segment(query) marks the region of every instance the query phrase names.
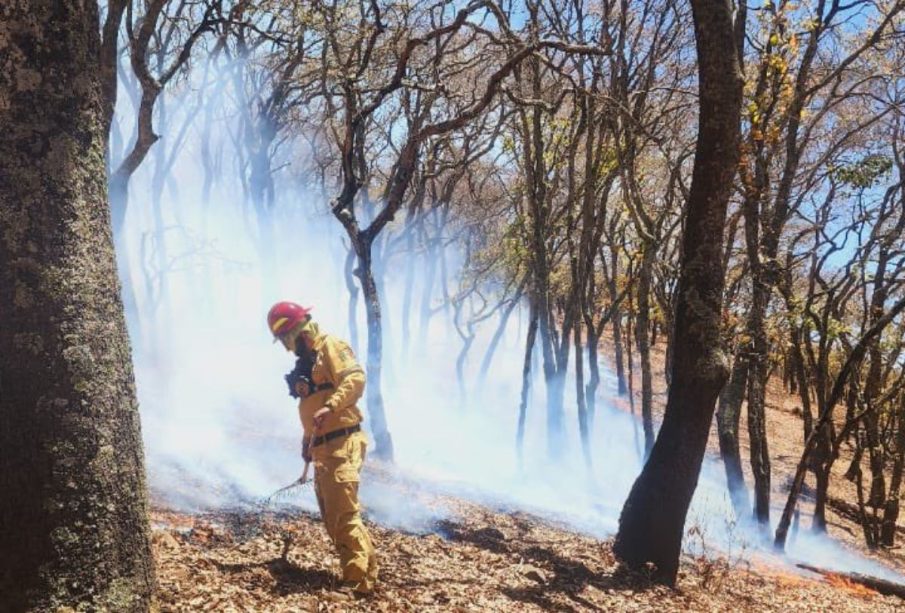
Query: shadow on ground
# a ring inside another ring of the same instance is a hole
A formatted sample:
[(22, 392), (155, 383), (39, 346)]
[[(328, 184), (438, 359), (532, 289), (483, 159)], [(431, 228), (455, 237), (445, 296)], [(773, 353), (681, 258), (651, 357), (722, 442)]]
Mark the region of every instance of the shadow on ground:
[(274, 580), (273, 592), (278, 595), (283, 596), (291, 594), (333, 589), (336, 584), (336, 578), (332, 573), (322, 569), (314, 568), (302, 568), (295, 565), (284, 558), (280, 557), (262, 562), (253, 562), (234, 564), (215, 562), (215, 566), (221, 571), (229, 573), (237, 573), (259, 568), (266, 568)]
[(493, 527), (472, 528), (452, 521), (438, 522), (437, 531), (450, 541), (465, 542), (496, 554), (512, 557), (515, 564), (524, 561), (536, 566), (540, 571), (526, 574), (536, 585), (503, 588), (502, 592), (515, 601), (535, 604), (550, 611), (571, 611), (575, 609), (551, 597), (561, 593), (584, 610), (601, 611), (605, 610), (582, 595), (589, 586), (602, 592), (642, 590), (652, 586), (651, 578), (643, 574), (630, 571), (620, 565), (602, 572), (594, 571), (583, 562), (561, 554), (548, 547), (543, 547), (524, 539), (524, 532), (515, 538), (507, 538), (503, 532)]

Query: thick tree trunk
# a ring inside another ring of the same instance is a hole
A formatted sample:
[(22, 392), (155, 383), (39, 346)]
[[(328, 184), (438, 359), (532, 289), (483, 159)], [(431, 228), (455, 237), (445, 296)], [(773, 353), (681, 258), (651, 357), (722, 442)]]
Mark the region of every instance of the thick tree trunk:
[(623, 508), (614, 551), (629, 567), (640, 568), (652, 562), (657, 579), (668, 584), (675, 584), (687, 510), (697, 484), (717, 398), (730, 371), (720, 338), (722, 297), (725, 273), (722, 263), (724, 229), (727, 204), (737, 164), (742, 85), (740, 63), (734, 36), (730, 4), (724, 0), (692, 0), (699, 66), (700, 112), (696, 155), (688, 203), (680, 277), (678, 283), (673, 372), (663, 424), (650, 455)]
[(741, 407), (744, 399), (748, 370), (747, 357), (740, 352), (735, 359), (730, 379), (720, 396), (717, 417), (720, 454), (724, 464), (731, 501), (737, 518), (747, 518), (751, 510), (747, 488), (745, 483), (739, 446), (739, 427)]
[(85, 610), (146, 611), (150, 607), (154, 582), (148, 530), (148, 508), (140, 430), (130, 352), (116, 272), (105, 178), (105, 154), (107, 147), (106, 103), (101, 80), (97, 3), (62, 3), (36, 0), (6, 3), (0, 9), (0, 122), (5, 132), (0, 144), (0, 340), (0, 606), (5, 610)]
[(812, 530), (817, 533), (826, 533), (826, 521), (825, 517), (829, 483), (829, 474), (821, 470), (816, 472), (815, 508), (813, 518)]

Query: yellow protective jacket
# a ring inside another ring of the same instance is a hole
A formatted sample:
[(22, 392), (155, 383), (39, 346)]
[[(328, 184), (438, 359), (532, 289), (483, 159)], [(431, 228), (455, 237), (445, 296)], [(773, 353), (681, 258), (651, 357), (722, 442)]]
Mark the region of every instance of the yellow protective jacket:
[(345, 342), (328, 334), (322, 334), (314, 328), (315, 335), (312, 341), (312, 349), (316, 355), (312, 370), (312, 381), (317, 387), (329, 383), (333, 387), (315, 392), (301, 399), (299, 405), (299, 414), (304, 432), (305, 440), (309, 440), (314, 430), (313, 416), (322, 406), (331, 409), (331, 414), (327, 416), (321, 429), (315, 436), (359, 424), (362, 420), (362, 414), (357, 404), (363, 393), (365, 385), (365, 375), (349, 345)]

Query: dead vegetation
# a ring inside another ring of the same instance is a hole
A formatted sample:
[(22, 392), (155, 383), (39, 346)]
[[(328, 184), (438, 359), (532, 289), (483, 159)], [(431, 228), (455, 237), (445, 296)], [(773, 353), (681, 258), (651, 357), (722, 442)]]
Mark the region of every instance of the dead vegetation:
[(157, 564), (161, 611), (593, 611), (715, 611), (738, 610), (779, 611), (901, 611), (902, 600), (843, 584), (831, 585), (820, 578), (762, 562), (745, 563), (720, 557), (684, 557), (676, 591), (650, 583), (644, 575), (626, 572), (616, 563), (609, 542), (585, 537), (526, 514), (493, 512), (462, 501), (445, 501), (453, 505), (451, 518), (437, 522), (431, 534), (414, 535), (370, 525), (381, 553), (381, 582), (374, 598), (353, 602), (334, 592), (338, 570), (332, 548), (316, 517), (304, 513), (284, 512), (187, 515), (161, 509), (152, 512), (154, 550)]

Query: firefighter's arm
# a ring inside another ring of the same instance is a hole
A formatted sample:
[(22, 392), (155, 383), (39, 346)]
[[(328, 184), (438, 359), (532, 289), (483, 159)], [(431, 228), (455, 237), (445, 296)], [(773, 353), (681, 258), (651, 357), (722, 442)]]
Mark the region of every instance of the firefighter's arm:
[(325, 343), (325, 361), (329, 371), (330, 377), (333, 382), (335, 390), (325, 402), (324, 406), (331, 410), (335, 411), (355, 404), (363, 394), (365, 383), (364, 371), (358, 363), (349, 345), (343, 341), (331, 340)]

